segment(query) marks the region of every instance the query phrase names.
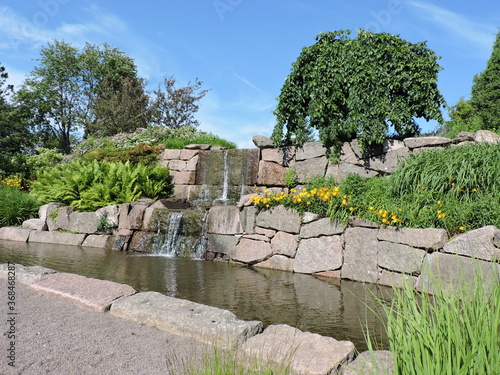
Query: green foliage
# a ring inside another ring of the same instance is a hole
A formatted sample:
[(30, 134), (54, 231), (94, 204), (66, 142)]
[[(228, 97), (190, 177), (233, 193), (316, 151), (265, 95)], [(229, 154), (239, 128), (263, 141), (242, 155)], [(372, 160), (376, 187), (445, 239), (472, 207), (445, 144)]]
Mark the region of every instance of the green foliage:
[(112, 221), (108, 219), (108, 215), (105, 211), (99, 218), (97, 229), (98, 232), (104, 234), (110, 233), (116, 226)]
[(299, 183), (300, 182), (295, 168), (292, 167), (287, 169), (284, 175), (284, 180), (285, 186), (291, 189), (292, 188), (298, 185)]
[(75, 161), (57, 166), (49, 170), (43, 171), (33, 183), (30, 194), (44, 203), (55, 201), (75, 207), (78, 211), (92, 211), (108, 205), (132, 202), (142, 197), (157, 199), (161, 197), (166, 197), (172, 194), (173, 187), (171, 183), (168, 169), (159, 165), (147, 166), (140, 164), (99, 162), (95, 160), (90, 162), (84, 161)]
[(460, 98), (456, 105), (448, 108), (450, 119), (450, 121), (446, 121), (442, 128), (445, 137), (452, 139), (456, 137), (460, 132), (464, 131), (474, 133), (478, 130), (483, 129), (483, 124), (481, 118), (474, 114), (474, 109), (470, 101)]
[(108, 147), (91, 151), (83, 156), (83, 160), (93, 160), (111, 162), (120, 162), (124, 163), (128, 161), (134, 164), (140, 163), (146, 165), (152, 164), (158, 162), (159, 155), (163, 151), (164, 147), (163, 145), (151, 145), (144, 143), (140, 143), (130, 148), (124, 148)]
[(445, 102), (437, 87), (437, 74), (441, 68), (436, 62), (439, 57), (423, 43), (412, 44), (396, 36), (384, 33), (377, 34), (360, 29), (356, 39), (349, 39), (349, 31), (321, 33), (316, 37), (317, 43), (304, 49), (292, 66), (292, 71), (283, 85), (276, 110), (277, 122), (272, 137), (275, 144), (301, 144), (312, 127), (318, 131), (320, 140), (327, 146), (339, 151), (343, 142), (356, 138), (360, 139), (362, 147), (383, 141), (390, 126), (400, 135), (415, 134), (419, 129), (413, 117), (420, 117), (442, 121), (440, 108)]
[(38, 209), (41, 204), (37, 199), (31, 196), (15, 187), (12, 187), (0, 184), (0, 226), (9, 226), (20, 225), (24, 221), (36, 217), (38, 213)]
[(486, 69), (481, 74), (474, 76), (474, 83), (472, 89), (471, 103), (474, 109), (474, 113), (481, 119), (484, 129), (495, 131), (500, 131), (500, 33), (498, 31), (490, 59), (488, 60)]

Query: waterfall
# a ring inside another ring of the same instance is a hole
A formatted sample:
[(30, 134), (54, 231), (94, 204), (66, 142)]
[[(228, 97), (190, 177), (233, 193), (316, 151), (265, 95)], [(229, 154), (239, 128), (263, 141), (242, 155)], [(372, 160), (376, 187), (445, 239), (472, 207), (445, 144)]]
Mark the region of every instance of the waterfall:
[(224, 152), (223, 162), (224, 166), (223, 175), (223, 186), (222, 195), (220, 199), (220, 200), (225, 201), (228, 199), (229, 181), (229, 165), (227, 155), (228, 157), (228, 152), (226, 149)]
[(204, 216), (203, 221), (199, 235), (199, 240), (196, 244), (194, 248), (193, 254), (195, 259), (203, 259), (204, 256), (206, 251), (207, 247), (208, 240), (206, 230), (207, 225), (208, 211), (206, 211)]
[(164, 241), (158, 246), (154, 246), (154, 254), (162, 255), (168, 257), (176, 257), (176, 243), (179, 236), (179, 232), (183, 215), (183, 212), (178, 211), (174, 211), (169, 213), (168, 220), (168, 225), (164, 237)]

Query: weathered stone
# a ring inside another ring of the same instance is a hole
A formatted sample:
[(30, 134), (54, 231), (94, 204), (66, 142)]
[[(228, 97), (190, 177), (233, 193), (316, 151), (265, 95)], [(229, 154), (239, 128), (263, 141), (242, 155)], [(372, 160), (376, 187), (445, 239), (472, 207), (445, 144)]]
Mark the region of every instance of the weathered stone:
[(186, 162), (185, 169), (185, 171), (196, 171), (199, 158), (199, 156), (195, 156), (190, 159), (190, 160)]
[(416, 274), (420, 273), (422, 263), (426, 253), (424, 250), (416, 249), (406, 245), (396, 243), (381, 241), (378, 248), (378, 265), (384, 269), (410, 274)]
[(129, 210), (128, 219), (129, 229), (139, 230), (142, 228), (143, 220), (144, 215), (145, 211), (148, 207), (147, 205), (137, 204), (133, 205), (132, 206), (132, 207), (130, 211)]
[(187, 161), (193, 158), (199, 154), (199, 150), (189, 149), (182, 149), (180, 153), (180, 159), (183, 160)]
[(261, 152), (261, 161), (268, 161), (276, 163), (281, 164), (281, 162), (279, 154), (278, 149), (274, 148), (268, 148), (266, 149), (262, 149)]
[(497, 246), (495, 247), (500, 248), (500, 231), (497, 231), (494, 236), (493, 238), (493, 242), (494, 246)]
[(447, 253), (452, 253), (489, 261), (500, 261), (500, 248), (495, 247), (494, 240), (495, 236), (499, 236), (500, 230), (492, 225), (491, 226), (487, 226), (467, 232), (456, 237), (451, 240), (444, 245), (443, 251)]
[(208, 234), (208, 251), (215, 253), (230, 254), (231, 250), (235, 247), (240, 239), (240, 237), (234, 235), (212, 234)]
[(352, 362), (346, 365), (341, 372), (341, 375), (376, 374), (392, 375), (394, 372), (394, 363), (392, 353), (386, 350), (376, 350), (372, 352), (368, 351), (363, 352)]
[(49, 231), (53, 231), (61, 229), (62, 230), (69, 230), (69, 215), (76, 210), (72, 207), (68, 206), (61, 207), (55, 208), (48, 213), (47, 223)]
[(340, 156), (340, 160), (351, 164), (359, 164), (360, 161), (359, 158), (353, 150), (349, 142), (345, 142), (342, 147), (341, 149)]
[(170, 170), (172, 174), (179, 171), (184, 171), (186, 166), (187, 162), (183, 160), (172, 160), (167, 163), (167, 166)]
[(234, 348), (262, 330), (262, 323), (258, 321), (247, 321), (239, 320), (232, 312), (221, 309), (167, 296), (157, 292), (141, 292), (113, 303), (110, 310), (111, 315), (154, 327), (160, 330), (187, 337), (212, 345)]
[(238, 208), (234, 206), (214, 206), (209, 211), (207, 222), (207, 233), (228, 234), (243, 234), (243, 229), (241, 223), (240, 217), (240, 213)]
[(388, 227), (379, 230), (377, 237), (379, 240), (404, 244), (414, 247), (430, 250), (437, 250), (442, 248), (448, 240), (448, 236), (445, 229), (429, 228), (424, 229), (412, 228), (404, 228)]
[(496, 144), (500, 144), (500, 135), (497, 134), (487, 130), (479, 130), (475, 132), (474, 137), (475, 142), (482, 143)]
[(302, 147), (296, 147), (296, 161), (301, 161), (321, 157), (325, 155), (327, 150), (322, 143), (318, 142), (305, 142)]
[(378, 252), (377, 230), (357, 227), (355, 228), (347, 228), (345, 232), (345, 239), (344, 262), (342, 269), (342, 277), (348, 279), (364, 282), (376, 283), (378, 278), (377, 256)]
[(404, 147), (391, 151), (384, 154), (360, 160), (360, 165), (366, 168), (380, 172), (389, 174), (394, 172), (397, 168), (398, 164), (409, 156), (409, 148)]
[(180, 172), (181, 171), (172, 174), (173, 178), (173, 184), (178, 185), (194, 185), (196, 181), (196, 172), (194, 171), (186, 171)]
[(52, 231), (31, 231), (29, 238), (29, 242), (47, 243), (54, 244), (80, 246), (83, 242), (87, 234), (78, 234), (62, 232)]
[(305, 182), (311, 178), (318, 175), (324, 177), (328, 163), (328, 159), (325, 157), (319, 157), (317, 158), (309, 159), (305, 160), (297, 161), (295, 165), (295, 169), (297, 174), (297, 176), (300, 182)]
[(282, 255), (273, 255), (272, 257), (262, 262), (255, 264), (254, 263), (254, 267), (266, 268), (276, 270), (291, 272), (293, 272), (294, 262), (295, 260), (286, 256)]
[(100, 218), (104, 215), (105, 216), (107, 220), (112, 226), (117, 227), (119, 222), (119, 206), (117, 205), (109, 205), (111, 206), (106, 206), (101, 208), (96, 211), (96, 215)]
[(30, 229), (44, 231), (48, 230), (48, 227), (46, 221), (41, 219), (33, 218), (35, 219), (30, 219), (26, 220), (22, 223), (22, 227), (28, 228)]
[(240, 262), (248, 264), (253, 264), (264, 261), (272, 256), (273, 252), (270, 243), (268, 242), (252, 240), (253, 239), (242, 238), (238, 244), (231, 250), (230, 255), (231, 259)]
[(180, 155), (181, 151), (180, 149), (165, 149), (163, 153), (163, 160), (176, 160), (180, 159)]
[(129, 214), (131, 207), (130, 203), (119, 204), (119, 219), (118, 228), (123, 228), (127, 229), (130, 227), (129, 224), (128, 218), (129, 218), (128, 214)]
[(469, 145), (474, 144), (476, 143), (472, 141), (462, 141), (464, 142), (460, 142), (456, 144), (453, 144), (450, 146), (455, 147), (453, 146), (458, 147), (465, 146)]
[(152, 251), (152, 244), (154, 240), (157, 236), (157, 233), (151, 232), (138, 231), (133, 233), (128, 249), (132, 251), (144, 252), (145, 253)]
[(60, 207), (65, 206), (61, 203), (56, 202), (52, 202), (47, 204), (46, 204), (39, 207), (38, 214), (40, 219), (44, 221), (46, 221), (49, 214), (54, 210)]
[(249, 206), (253, 204), (251, 197), (254, 196), (259, 195), (257, 194), (247, 194), (242, 196), (241, 196), (237, 204), (237, 207), (240, 208)]
[(255, 227), (256, 217), (258, 213), (258, 211), (257, 207), (253, 206), (251, 207), (244, 207), (240, 212), (240, 219), (244, 233), (251, 234), (255, 233)]
[[(412, 153), (417, 154), (424, 152), (436, 152), (444, 149), (444, 147), (438, 146), (434, 146), (432, 147), (425, 147), (415, 148), (411, 150)], [(455, 145), (451, 144), (452, 147)]]
[(53, 273), (43, 278), (33, 282), (29, 286), (40, 293), (50, 296), (69, 301), (77, 305), (90, 310), (99, 312), (103, 312), (107, 311), (112, 303), (121, 298), (132, 295), (136, 293), (135, 289), (128, 285), (105, 280), (94, 279), (79, 275), (67, 273)]
[(285, 255), (289, 257), (295, 257), (297, 249), (298, 243), (298, 236), (296, 235), (279, 231), (281, 232), (277, 232), (271, 241), (271, 246), (274, 254), (278, 254)]
[(302, 374), (319, 375), (336, 374), (341, 365), (345, 364), (351, 361), (354, 356), (355, 350), (354, 344), (349, 341), (338, 341), (330, 337), (321, 336), (310, 332), (303, 332), (295, 328), (285, 325), (272, 325), (266, 328), (263, 333), (249, 338), (240, 348), (241, 352), (245, 355), (257, 358), (266, 362), (269, 361), (279, 365), (289, 365), (290, 373), (295, 375)]
[(211, 146), (210, 144), (191, 144), (183, 147), (185, 148), (183, 149), (192, 150), (208, 150), (212, 147)]
[(345, 179), (348, 175), (352, 174), (356, 174), (362, 177), (366, 178), (370, 178), (379, 175), (379, 172), (367, 168), (345, 162), (341, 162), (340, 164), (333, 164), (329, 162), (327, 169), (325, 173), (325, 177), (333, 177), (338, 183)]
[[(27, 285), (46, 276), (57, 272), (55, 270), (38, 265), (34, 266), (25, 266), (21, 264), (15, 264), (15, 270), (16, 282)], [(7, 279), (9, 274), (8, 264), (0, 264), (0, 279)]]
[(453, 139), (453, 143), (457, 144), (462, 142), (473, 141), (474, 141), (474, 134), (464, 131), (460, 131), (457, 136)]
[(256, 182), (260, 185), (275, 186), (284, 186), (285, 182), (284, 178), (286, 170), (286, 168), (281, 165), (274, 162), (260, 160), (259, 164), (258, 181)]
[(341, 236), (325, 236), (325, 237), (305, 239), (301, 240), (295, 257), (294, 272), (310, 274), (325, 271), (339, 269), (342, 265), (342, 260), (343, 244)]
[(353, 151), (358, 158), (369, 158), (380, 155), (400, 149), (406, 147), (402, 141), (391, 139), (385, 139), (382, 144), (378, 144), (370, 145), (366, 150), (362, 151), (360, 145), (358, 138), (351, 141), (350, 145)]
[(302, 222), (303, 224), (307, 224), (317, 220), (319, 219), (319, 215), (314, 213), (309, 212), (305, 212), (302, 216)]
[(405, 138), (404, 141), (405, 146), (411, 149), (423, 147), (446, 146), (452, 143), (451, 139), (443, 137), (411, 137), (409, 138)]
[(134, 232), (133, 230), (129, 229), (121, 228), (117, 228), (119, 229), (114, 229), (112, 232), (113, 235), (118, 236), (132, 236)]
[(500, 282), (500, 264), (460, 256), (459, 255), (436, 252), (426, 255), (422, 268), (422, 272), (417, 281), (415, 289), (433, 294), (440, 291), (456, 293), (462, 290), (471, 291), (477, 289), (477, 282), (478, 278), (482, 280), (483, 289), (486, 293), (490, 293), (493, 287)]
[(98, 229), (99, 223), (99, 219), (95, 212), (72, 212), (69, 216), (69, 223), (68, 230), (72, 232), (89, 234), (96, 233)]
[(326, 271), (315, 273), (312, 275), (314, 276), (326, 278), (339, 279), (341, 279), (341, 270), (335, 270), (333, 271)]
[(274, 144), (272, 140), (270, 138), (260, 135), (256, 135), (258, 136), (253, 136), (252, 140), (254, 144), (256, 147), (264, 149), (265, 148), (274, 148)]
[(111, 235), (108, 244), (108, 248), (112, 250), (120, 251), (124, 251), (128, 249), (128, 243), (130, 239), (130, 235)]
[(20, 242), (27, 242), (29, 237), (32, 230), (33, 229), (18, 227), (0, 227), (0, 240), (6, 240)]
[(345, 231), (346, 225), (336, 222), (332, 223), (331, 219), (327, 218), (324, 218), (307, 224), (304, 224), (301, 228), (300, 233), (300, 237), (304, 239), (309, 238), (323, 236), (328, 236), (341, 234)]
[(279, 160), (278, 158), (278, 163), (286, 167), (294, 167), (295, 165), (295, 160), (296, 150), (295, 146), (287, 146), (289, 147), (285, 147), (279, 148), (278, 152)]
[(246, 234), (242, 236), (242, 238), (249, 239), (257, 241), (270, 242), (270, 240), (267, 236), (259, 234)]
[(301, 222), (300, 215), (296, 212), (285, 208), (285, 207), (281, 205), (272, 208), (269, 210), (263, 211), (258, 214), (256, 220), (256, 225), (263, 228), (273, 229), (279, 231), (298, 234), (300, 230)]
[(271, 229), (267, 229), (255, 226), (255, 231), (257, 234), (261, 234), (266, 236), (269, 238), (273, 238), (276, 233), (276, 231)]
[(90, 235), (85, 238), (85, 239), (82, 244), (83, 247), (89, 247), (100, 248), (104, 249), (108, 247), (108, 245), (110, 237), (109, 235)]
[(381, 226), (379, 224), (368, 220), (353, 216), (349, 216), (348, 220), (349, 226), (354, 227), (360, 227), (377, 229)]
[(383, 270), (382, 269), (379, 273), (377, 284), (399, 288), (401, 288), (409, 284), (412, 288), (416, 283), (417, 277), (411, 275)]

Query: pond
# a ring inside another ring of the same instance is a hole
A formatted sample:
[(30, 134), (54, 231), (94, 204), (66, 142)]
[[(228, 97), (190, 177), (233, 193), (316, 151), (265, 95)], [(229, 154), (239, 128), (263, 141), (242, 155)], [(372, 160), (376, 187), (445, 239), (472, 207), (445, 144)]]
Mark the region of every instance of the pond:
[(380, 310), (373, 301), (373, 295), (389, 300), (391, 288), (345, 280), (321, 279), (313, 276), (265, 269), (248, 268), (226, 263), (217, 263), (200, 260), (145, 255), (138, 253), (59, 245), (0, 241), (0, 263), (12, 262), (25, 265), (40, 265), (64, 272), (74, 273), (95, 278), (115, 281), (133, 286), (137, 291), (157, 291), (167, 295), (229, 310), (243, 320), (261, 320), (265, 326), (272, 324), (287, 324), (301, 329), (337, 339), (353, 341), (358, 351), (367, 350), (363, 332), (368, 326), (379, 347), (389, 348), (381, 320), (370, 309)]

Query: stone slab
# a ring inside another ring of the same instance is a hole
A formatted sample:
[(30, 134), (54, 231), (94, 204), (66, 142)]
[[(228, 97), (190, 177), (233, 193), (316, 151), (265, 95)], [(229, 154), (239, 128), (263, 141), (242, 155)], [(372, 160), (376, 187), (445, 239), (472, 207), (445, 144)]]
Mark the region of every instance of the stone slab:
[(296, 235), (280, 231), (275, 234), (271, 241), (271, 246), (274, 254), (278, 254), (285, 255), (289, 257), (295, 257), (297, 249), (298, 243), (298, 236)]
[(339, 269), (342, 265), (343, 242), (341, 236), (324, 236), (324, 237), (305, 239), (300, 241), (295, 259), (294, 268), (294, 272), (311, 274), (319, 272)]
[(207, 233), (226, 234), (242, 234), (243, 230), (240, 217), (240, 213), (239, 209), (235, 206), (214, 206), (209, 211), (207, 222)]
[(424, 147), (445, 146), (451, 144), (452, 140), (448, 138), (442, 137), (412, 137), (404, 139), (405, 146), (411, 149), (416, 148)]
[(251, 265), (256, 263), (261, 262), (271, 257), (273, 253), (271, 246), (269, 242), (259, 241), (246, 238), (242, 238), (238, 244), (231, 251), (229, 255), (233, 260)]
[(495, 236), (500, 236), (500, 231), (497, 227), (490, 225), (467, 232), (456, 237), (451, 240), (444, 245), (443, 252), (467, 256), (489, 261), (500, 261), (500, 249), (494, 245)]
[(292, 374), (325, 375), (330, 374), (337, 374), (340, 367), (353, 359), (355, 351), (354, 344), (349, 341), (338, 341), (330, 337), (326, 337), (316, 334), (308, 332), (303, 332), (295, 328), (285, 325), (279, 325), (272, 325), (266, 328), (263, 333), (249, 338), (240, 348), (241, 352), (245, 355), (273, 362), (279, 365), (289, 365), (291, 375)]
[(0, 230), (0, 240), (6, 240), (20, 242), (27, 242), (31, 233), (32, 229), (28, 228), (16, 227), (1, 227)]
[(46, 231), (48, 228), (45, 220), (35, 218), (26, 220), (22, 223), (22, 227), (23, 227), (35, 230)]
[(73, 212), (69, 214), (69, 225), (67, 229), (72, 232), (82, 233), (89, 234), (96, 233), (98, 229), (99, 223), (99, 218), (95, 212)]
[(321, 142), (306, 142), (300, 147), (296, 147), (296, 161), (300, 161), (325, 156), (327, 150)]
[(74, 304), (92, 311), (101, 312), (107, 311), (112, 303), (126, 296), (132, 295), (137, 292), (131, 286), (110, 281), (90, 278), (79, 275), (67, 273), (56, 273), (47, 276), (30, 284), (30, 287), (42, 294), (69, 301)]
[(28, 285), (48, 275), (58, 272), (52, 269), (37, 265), (38, 266), (25, 266), (21, 264), (15, 264), (11, 263), (9, 264), (0, 264), (0, 279), (8, 279), (10, 275), (10, 277), (15, 277), (15, 282)]
[(254, 267), (266, 268), (271, 269), (285, 271), (289, 272), (293, 272), (294, 263), (294, 259), (287, 257), (283, 255), (273, 255), (272, 257), (262, 262), (255, 264)]
[(303, 183), (307, 182), (311, 178), (318, 175), (321, 176), (325, 176), (328, 164), (328, 159), (324, 156), (320, 157), (298, 161), (295, 164), (295, 168), (299, 181)]
[(392, 375), (394, 372), (394, 363), (392, 353), (386, 350), (376, 350), (371, 353), (368, 351), (363, 352), (358, 355), (354, 361), (345, 366), (342, 370), (341, 375), (375, 374)]
[(378, 265), (383, 268), (389, 270), (409, 274), (416, 274), (420, 273), (421, 266), (426, 253), (424, 250), (416, 249), (406, 245), (383, 241), (379, 241), (378, 260)]
[(402, 288), (408, 284), (412, 287), (416, 284), (417, 277), (411, 275), (395, 272), (385, 270), (381, 270), (378, 277), (377, 284), (381, 285), (394, 287), (398, 288)]
[(305, 224), (301, 227), (300, 234), (300, 238), (309, 238), (323, 236), (327, 236), (338, 235), (343, 233), (346, 227), (345, 225), (337, 222), (332, 222), (331, 218), (324, 218), (307, 224)]
[(191, 338), (212, 345), (223, 347), (235, 347), (262, 330), (262, 323), (258, 321), (244, 321), (237, 318), (235, 314), (229, 311), (181, 299), (170, 297), (157, 292), (141, 292), (113, 303), (110, 310), (111, 315), (130, 320), (178, 335)]
[(287, 209), (283, 206), (279, 205), (268, 210), (263, 211), (258, 214), (256, 220), (256, 225), (260, 227), (270, 229), (292, 233), (298, 234), (300, 230), (301, 223), (301, 219), (299, 214), (292, 210)]
[(345, 239), (344, 262), (342, 268), (342, 277), (356, 281), (376, 283), (378, 278), (377, 256), (378, 252), (378, 247), (377, 234), (378, 230), (358, 227), (353, 228), (348, 228), (345, 233)]
[(237, 244), (240, 238), (239, 236), (231, 235), (216, 234), (210, 233), (208, 236), (208, 251), (212, 252), (217, 253), (229, 254), (231, 251)]
[(377, 237), (379, 240), (404, 244), (413, 247), (421, 248), (429, 250), (437, 250), (442, 248), (448, 240), (449, 238), (445, 229), (431, 228), (422, 229), (414, 228), (404, 228), (388, 227), (379, 230)]
[(90, 235), (85, 238), (85, 239), (82, 244), (83, 247), (87, 247), (102, 248), (102, 249), (107, 248), (109, 243), (110, 235)]
[(79, 234), (63, 232), (51, 231), (34, 231), (30, 234), (29, 241), (30, 242), (46, 243), (55, 244), (79, 246), (81, 246), (86, 237), (86, 234)]

